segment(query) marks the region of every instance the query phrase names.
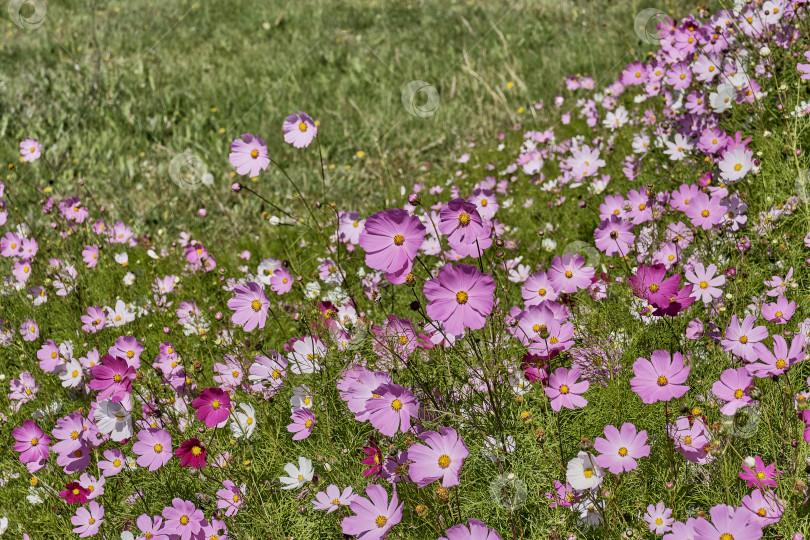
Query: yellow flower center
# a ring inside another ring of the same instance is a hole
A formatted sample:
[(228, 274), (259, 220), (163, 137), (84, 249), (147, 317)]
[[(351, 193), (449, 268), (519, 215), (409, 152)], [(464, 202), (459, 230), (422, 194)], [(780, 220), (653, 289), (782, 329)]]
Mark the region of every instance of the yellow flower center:
[(399, 246), (403, 245), (405, 240), (404, 236), (400, 234), (396, 234), (393, 238), (394, 244), (398, 246)]
[(72, 491), (73, 495), (79, 495), (80, 491), (78, 488), (74, 488)]
[(542, 288), (538, 290), (538, 294), (541, 296), (545, 296), (547, 294), (547, 290), (543, 288)]
[(736, 399), (741, 399), (744, 394), (743, 390), (741, 389), (737, 389), (733, 394)]
[(469, 224), (470, 220), (470, 215), (466, 213), (462, 213), (458, 216), (458, 220), (460, 224), (465, 226)]
[(394, 399), (391, 404), (392, 408), (396, 411), (399, 411), (402, 407), (402, 402), (398, 399)]
[(71, 437), (73, 440), (77, 440), (79, 436), (79, 432), (78, 431), (74, 431), (71, 433)]
[(482, 199), (480, 202), (480, 205), (485, 207), (486, 205), (487, 207), (488, 201), (486, 199)]
[(121, 460), (117, 459), (116, 458), (113, 462), (114, 467), (116, 467), (116, 468), (121, 466)]
[(182, 517), (181, 515), (180, 522), (181, 524), (185, 525), (189, 523), (189, 517), (184, 515)]
[(740, 171), (742, 167), (742, 165), (738, 163), (736, 165), (735, 163), (734, 170), (736, 171)]
[(192, 453), (194, 456), (198, 456), (201, 455), (202, 451), (201, 447), (197, 446), (194, 446), (192, 449)]
[(457, 303), (462, 304), (463, 304), (467, 303), (468, 299), (468, 293), (465, 291), (460, 291), (456, 293), (456, 297)]
[(404, 345), (405, 344), (409, 341), (408, 340), (407, 336), (403, 336), (405, 335), (401, 336), (400, 335), (399, 340), (400, 344)]
[(688, 445), (691, 445), (692, 441), (693, 440), (691, 436), (687, 436), (684, 438), (684, 442)]
[(783, 315), (784, 314), (780, 311), (777, 311), (775, 314), (776, 317), (782, 317)]
[(667, 377), (660, 375), (657, 379), (657, 385), (662, 387), (667, 385), (668, 381)]
[(220, 401), (216, 400), (215, 400), (211, 402), (211, 407), (216, 410), (217, 409), (220, 407)]
[(705, 217), (709, 217), (710, 214), (709, 211), (704, 209), (701, 213), (702, 217), (707, 218)]
[(341, 503), (340, 502), (339, 499), (333, 499), (331, 502), (332, 505), (337, 506)]
[(761, 480), (764, 479), (766, 475), (765, 472), (760, 471), (756, 473), (756, 477)]
[(663, 519), (661, 517), (657, 517), (655, 521), (656, 525), (660, 525), (659, 526), (663, 524)]
[(622, 447), (618, 450), (618, 454), (622, 457), (623, 457), (627, 456), (628, 452), (627, 448), (623, 447)]
[(450, 465), (451, 461), (450, 457), (446, 455), (441, 455), (438, 460), (438, 464), (442, 469), (446, 469)]
[(648, 286), (649, 290), (654, 293), (658, 291), (659, 289), (659, 285), (656, 283), (654, 283)]
[(646, 204), (644, 203), (640, 203), (638, 207), (639, 210), (644, 211), (646, 208)]
[(238, 502), (239, 500), (239, 496), (238, 494), (234, 494), (232, 498), (233, 502)]
[(259, 155), (259, 153), (257, 149), (253, 149), (250, 153), (251, 157), (254, 159), (256, 159)]
[(732, 535), (728, 533), (725, 533), (720, 536), (720, 540), (734, 540), (733, 536)]
[(307, 419), (304, 424), (306, 428), (310, 428), (312, 425), (312, 421), (311, 419)]
[(757, 511), (757, 515), (758, 515), (761, 517), (765, 517), (767, 514), (766, 510), (763, 508), (759, 508)]
[(78, 370), (74, 370), (71, 374), (72, 377), (74, 378), (78, 377), (78, 373), (79, 374)]
[(298, 127), (301, 132), (306, 132), (307, 128), (307, 124), (305, 122), (301, 122)]
[(775, 364), (778, 369), (782, 369), (786, 366), (786, 362), (785, 360), (780, 358), (780, 359), (777, 360), (776, 364)]
[(118, 383), (121, 382), (122, 378), (120, 374), (115, 374), (113, 378), (114, 382)]
[(745, 344), (746, 344), (748, 340), (747, 336), (743, 335), (744, 336), (740, 336), (739, 341), (740, 343)]
[(583, 472), (584, 476), (587, 478), (591, 478), (593, 475), (594, 474), (593, 469), (589, 468), (585, 468)]
[(90, 517), (88, 520), (88, 524), (92, 525), (93, 524), (94, 524), (96, 520), (94, 518)]
[(571, 278), (573, 275), (573, 273), (569, 270), (568, 269), (565, 273), (566, 278)]
[(261, 307), (261, 303), (260, 300), (256, 299), (251, 302), (251, 308), (256, 312), (260, 311)]
[(561, 385), (559, 389), (560, 393), (563, 394), (568, 394), (569, 392), (569, 387), (566, 385)]
[(706, 289), (708, 287), (708, 283), (706, 281), (702, 281), (699, 283), (699, 287), (702, 289)]
[(382, 527), (386, 524), (388, 520), (385, 516), (380, 515), (376, 518), (375, 522), (377, 526), (381, 528)]

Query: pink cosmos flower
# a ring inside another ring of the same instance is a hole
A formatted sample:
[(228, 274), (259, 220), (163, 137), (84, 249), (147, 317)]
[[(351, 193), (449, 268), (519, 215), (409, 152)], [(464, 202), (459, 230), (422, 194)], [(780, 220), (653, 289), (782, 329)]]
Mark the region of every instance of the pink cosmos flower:
[(294, 433), (292, 440), (296, 441), (305, 439), (309, 437), (313, 431), (316, 420), (316, 416), (307, 408), (302, 408), (294, 411), (291, 416), (292, 423), (287, 425), (287, 432)]
[(553, 301), (558, 299), (559, 294), (551, 283), (547, 276), (546, 272), (538, 272), (528, 277), (522, 287), (522, 296), (526, 307), (537, 305), (541, 304), (546, 301)]
[(707, 230), (722, 222), (724, 216), (728, 208), (721, 204), (723, 198), (717, 195), (710, 198), (705, 192), (699, 192), (693, 202), (691, 201), (686, 211), (687, 216), (695, 227), (700, 227)]
[(760, 343), (755, 343), (755, 351), (759, 362), (752, 363), (745, 366), (749, 373), (760, 378), (775, 375), (780, 375), (786, 372), (789, 367), (798, 362), (804, 360), (806, 352), (805, 341), (805, 337), (800, 334), (796, 334), (793, 338), (789, 349), (785, 339), (779, 334), (772, 335), (773, 345), (773, 353), (764, 344)]
[(760, 456), (754, 456), (755, 465), (750, 469), (747, 463), (743, 463), (744, 472), (737, 475), (742, 479), (745, 480), (748, 486), (757, 488), (774, 487), (778, 486), (775, 478), (783, 473), (776, 471), (776, 462), (766, 466)]
[(328, 514), (333, 512), (343, 506), (348, 506), (356, 496), (353, 492), (353, 488), (350, 486), (346, 487), (342, 492), (339, 487), (331, 483), (324, 491), (319, 491), (316, 495), (316, 500), (311, 501), (315, 510), (324, 510)]
[(147, 467), (151, 473), (166, 464), (172, 458), (172, 441), (171, 436), (166, 430), (155, 428), (150, 428), (139, 431), (137, 435), (138, 441), (133, 445), (132, 450), (138, 456), (137, 463), (139, 467)]
[(20, 153), (24, 162), (32, 162), (37, 160), (41, 156), (42, 146), (37, 139), (27, 138), (20, 142)]
[(429, 317), (444, 324), (447, 333), (458, 336), (464, 334), (465, 329), (479, 329), (485, 326), (487, 316), (493, 311), (495, 283), (491, 276), (481, 273), (476, 266), (460, 264), (454, 267), (447, 263), (440, 271), (437, 278), (431, 279), (425, 283), (423, 291), (428, 301), (426, 312)]
[(100, 505), (95, 501), (91, 501), (87, 509), (83, 507), (78, 508), (75, 515), (71, 517), (71, 522), (74, 527), (73, 532), (77, 534), (82, 538), (93, 536), (98, 533), (101, 525), (104, 521), (104, 507)]
[(720, 287), (725, 284), (725, 277), (721, 274), (716, 276), (717, 266), (712, 263), (707, 268), (701, 263), (694, 264), (694, 271), (686, 271), (684, 275), (688, 281), (694, 285), (692, 296), (708, 304), (714, 299), (722, 296), (722, 291)]
[(379, 485), (372, 484), (365, 489), (368, 498), (356, 495), (350, 504), (350, 508), (356, 515), (343, 518), (341, 522), (342, 532), (346, 535), (355, 536), (360, 540), (381, 540), (393, 526), (401, 522), (404, 503), (400, 504), (395, 488), (389, 505), (387, 492)]
[(552, 261), (552, 265), (548, 272), (548, 277), (555, 289), (561, 293), (572, 294), (581, 289), (585, 289), (590, 285), (596, 271), (593, 268), (584, 266), (586, 261), (584, 257), (577, 253), (571, 253), (561, 256), (555, 256)]
[(742, 507), (734, 508), (724, 504), (714, 506), (710, 509), (711, 523), (703, 518), (698, 518), (694, 526), (695, 534), (695, 540), (727, 540), (728, 535), (735, 540), (759, 540), (762, 536), (762, 530), (759, 525), (749, 520), (748, 515), (748, 510)]
[(418, 416), (419, 404), (410, 389), (396, 384), (383, 384), (373, 393), (377, 395), (369, 399), (366, 406), (368, 412), (369, 420), (374, 428), (384, 435), (393, 437), (398, 431), (407, 432), (410, 428), (412, 419)]
[(636, 237), (632, 232), (634, 227), (632, 223), (617, 216), (613, 215), (599, 224), (594, 234), (597, 248), (609, 256), (617, 255), (624, 256), (629, 253)]
[(630, 380), (632, 390), (641, 397), (644, 403), (651, 404), (660, 401), (669, 401), (674, 398), (680, 398), (689, 390), (689, 386), (683, 384), (688, 378), (691, 368), (684, 365), (683, 357), (680, 352), (675, 352), (670, 359), (670, 352), (657, 350), (651, 354), (651, 361), (644, 358), (638, 358), (633, 366), (635, 377)]
[(788, 301), (786, 297), (780, 295), (775, 303), (762, 304), (762, 317), (769, 322), (782, 325), (787, 323), (794, 314), (796, 307), (796, 303), (792, 301)]
[(600, 454), (596, 459), (599, 465), (615, 474), (637, 469), (636, 459), (649, 456), (650, 446), (646, 444), (647, 434), (645, 430), (637, 433), (636, 427), (630, 423), (624, 423), (621, 427), (621, 431), (612, 425), (606, 426), (604, 430), (605, 438), (599, 437), (594, 440), (594, 447)]
[(559, 367), (550, 375), (549, 380), (548, 387), (544, 388), (545, 393), (551, 400), (551, 406), (553, 410), (559, 412), (562, 407), (573, 409), (585, 407), (588, 401), (580, 395), (589, 389), (589, 382), (585, 381), (577, 382), (581, 373), (579, 369), (573, 367), (569, 372), (568, 368), (563, 367)]
[(476, 205), (478, 212), (484, 220), (491, 221), (499, 208), (497, 197), (493, 191), (489, 189), (478, 188), (478, 189), (473, 190), (472, 195), (466, 200)]
[(436, 480), (442, 479), (442, 487), (449, 487), (459, 485), (459, 474), (465, 458), (470, 454), (462, 439), (454, 429), (447, 427), (440, 427), (440, 433), (431, 431), (424, 432), (418, 436), (427, 444), (417, 443), (408, 448), (408, 460), (412, 462), (408, 470), (411, 479), (420, 487), (424, 487)]
[(225, 510), (224, 515), (230, 517), (237, 514), (239, 508), (243, 503), (244, 484), (241, 489), (231, 480), (225, 480), (223, 483), (223, 488), (218, 490), (216, 494), (218, 498), (217, 503), (217, 507), (221, 510)]
[(103, 452), (104, 460), (99, 460), (97, 464), (103, 475), (106, 477), (117, 475), (126, 466), (126, 458), (122, 451), (117, 449), (108, 449)]
[(210, 428), (217, 427), (222, 427), (227, 420), (230, 414), (231, 401), (229, 393), (219, 387), (204, 389), (197, 398), (193, 399), (192, 406), (196, 409), (198, 419), (203, 422)]
[(742, 500), (742, 506), (750, 512), (749, 519), (763, 528), (768, 525), (776, 523), (781, 519), (785, 505), (785, 501), (778, 499), (773, 491), (767, 491), (763, 493), (760, 489), (755, 489), (751, 494), (744, 496)]
[(292, 288), (294, 280), (291, 274), (287, 269), (282, 267), (282, 268), (277, 269), (269, 279), (271, 290), (275, 292), (279, 295), (287, 294)]
[(156, 516), (152, 517), (147, 514), (141, 514), (137, 519), (136, 524), (141, 533), (141, 535), (137, 537), (137, 540), (169, 540), (169, 536), (163, 533), (163, 520), (162, 516)]
[(20, 329), (20, 333), (24, 341), (35, 341), (39, 336), (39, 326), (34, 320), (30, 319), (26, 319), (22, 324)]
[(667, 425), (667, 433), (669, 437), (675, 441), (676, 448), (688, 460), (700, 464), (704, 464), (714, 459), (707, 453), (706, 449), (711, 441), (711, 432), (708, 427), (701, 418), (682, 416), (677, 418), (674, 425), (672, 424)]
[(87, 308), (87, 315), (83, 315), (80, 319), (84, 323), (81, 329), (87, 333), (95, 333), (104, 328), (106, 323), (106, 315), (100, 306), (92, 306)]
[(198, 439), (194, 438), (190, 438), (182, 443), (175, 451), (175, 455), (181, 459), (181, 466), (187, 466), (191, 468), (195, 468), (200, 469), (204, 467), (206, 463), (206, 449)]
[(82, 257), (88, 268), (93, 268), (98, 264), (99, 245), (86, 245), (82, 253)]
[(659, 535), (671, 531), (671, 526), (675, 520), (671, 517), (672, 509), (666, 507), (663, 502), (660, 502), (655, 506), (651, 504), (647, 506), (647, 512), (643, 517), (648, 524), (650, 532)]
[(303, 111), (299, 111), (298, 114), (291, 114), (285, 120), (282, 127), (285, 142), (291, 144), (297, 148), (307, 147), (317, 135), (318, 127), (311, 117)]
[[(481, 243), (489, 239), (491, 228), (489, 224), (483, 220), (474, 203), (468, 202), (461, 198), (456, 198), (444, 205), (441, 210), (439, 216), (438, 231), (447, 236), (449, 244), (456, 250), (478, 242), (481, 249), (486, 249)], [(491, 245), (491, 241), (487, 243)]]
[(366, 252), (365, 262), (369, 267), (386, 273), (386, 279), (395, 285), (404, 283), (419, 249), (423, 242), (426, 234), (426, 228), (415, 216), (411, 216), (405, 209), (389, 209), (374, 214), (367, 219), (364, 230), (360, 233), (359, 244)]
[(730, 352), (748, 362), (756, 360), (756, 351), (754, 345), (759, 342), (768, 337), (769, 333), (765, 326), (754, 326), (756, 321), (756, 317), (752, 315), (747, 316), (740, 325), (736, 314), (733, 315), (725, 333), (725, 338), (721, 342), (725, 351)]
[(688, 518), (686, 522), (673, 521), (671, 528), (671, 531), (662, 538), (662, 540), (673, 540), (694, 539), (696, 534), (694, 528), (697, 522), (697, 518)]
[(162, 515), (165, 520), (163, 527), (162, 532), (171, 535), (178, 535), (180, 540), (190, 540), (196, 537), (201, 530), (204, 519), (204, 515), (202, 510), (196, 508), (195, 503), (177, 498), (173, 498), (171, 507), (164, 507)]
[(234, 311), (232, 318), (232, 322), (237, 325), (242, 326), (245, 332), (250, 332), (257, 328), (262, 329), (265, 325), (270, 304), (269, 299), (262, 289), (260, 285), (254, 282), (250, 282), (245, 285), (238, 285), (233, 289), (234, 297), (228, 301), (228, 308)]
[(717, 398), (727, 402), (724, 406), (719, 409), (722, 414), (731, 416), (735, 414), (738, 409), (751, 403), (750, 391), (753, 386), (753, 379), (744, 366), (736, 369), (731, 368), (724, 371), (721, 375), (720, 380), (715, 382), (712, 387), (712, 391)]
[(270, 162), (267, 147), (265, 141), (255, 135), (247, 134), (243, 134), (241, 139), (235, 139), (231, 145), (231, 152), (229, 155), (229, 159), (232, 165), (237, 168), (237, 174), (246, 175), (251, 178), (257, 177), (262, 170), (266, 170)]
[(484, 523), (475, 519), (468, 518), (468, 527), (461, 523), (452, 527), (445, 532), (445, 536), (441, 537), (437, 540), (502, 540), (500, 535), (493, 529), (488, 528)]

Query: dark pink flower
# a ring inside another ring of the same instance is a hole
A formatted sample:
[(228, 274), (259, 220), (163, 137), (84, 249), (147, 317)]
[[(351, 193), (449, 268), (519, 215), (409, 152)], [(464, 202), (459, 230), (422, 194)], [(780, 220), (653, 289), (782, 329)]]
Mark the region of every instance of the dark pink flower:
[(231, 401), (230, 396), (226, 391), (219, 388), (209, 388), (203, 390), (197, 398), (193, 400), (192, 405), (196, 410), (198, 419), (203, 422), (209, 427), (214, 427), (221, 426), (228, 418), (230, 414)]
[(369, 267), (386, 273), (386, 279), (392, 283), (399, 284), (404, 283), (426, 234), (426, 228), (415, 216), (411, 216), (405, 209), (389, 209), (374, 214), (367, 219), (364, 230), (360, 233), (359, 244), (366, 252), (365, 262)]
[(638, 358), (633, 366), (635, 377), (630, 381), (632, 390), (639, 395), (644, 403), (650, 404), (660, 401), (669, 401), (674, 398), (680, 398), (689, 390), (689, 386), (684, 384), (692, 368), (684, 366), (683, 356), (677, 351), (670, 359), (670, 353), (662, 350), (655, 350), (651, 356), (651, 361), (644, 358)]

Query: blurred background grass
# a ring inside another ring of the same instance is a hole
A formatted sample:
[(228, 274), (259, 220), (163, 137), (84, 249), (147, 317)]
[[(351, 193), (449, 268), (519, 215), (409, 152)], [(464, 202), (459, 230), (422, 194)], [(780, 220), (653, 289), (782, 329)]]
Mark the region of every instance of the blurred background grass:
[[(0, 158), (19, 165), (18, 141), (33, 136), (45, 144), (47, 161), (21, 167), (5, 181), (18, 184), (23, 197), (38, 199), (50, 188), (55, 196), (73, 194), (80, 179), (97, 204), (106, 206), (115, 218), (164, 224), (170, 228), (189, 228), (201, 206), (228, 214), (233, 230), (244, 219), (229, 192), (233, 180), (227, 157), (231, 140), (243, 133), (259, 133), (268, 143), (272, 157), (285, 165), (307, 194), (322, 197), (317, 145), (301, 151), (282, 143), (281, 124), (287, 114), (303, 109), (320, 122), (319, 137), (327, 174), (327, 200), (359, 209), (381, 206), (394, 187), (453, 173), (455, 160), (475, 143), (489, 145), (500, 131), (509, 131), (514, 124), (541, 127), (546, 111), (537, 111), (533, 105), (564, 91), (563, 78), (573, 73), (594, 76), (600, 89), (632, 59), (642, 57), (651, 47), (638, 39), (633, 30), (634, 16), (647, 6), (680, 16), (696, 5), (681, 0), (619, 1), (526, 0), (509, 2), (484, 0), (204, 1), (54, 1), (48, 2), (45, 23), (38, 29), (24, 30), (12, 23), (3, 8), (4, 37), (0, 49), (0, 137), (3, 142)], [(166, 168), (173, 156), (187, 150), (199, 155), (214, 177), (214, 184), (193, 191), (183, 190), (170, 181)], [(407, 112), (401, 101), (402, 88), (412, 80), (426, 81), (437, 89), (440, 101), (434, 115), (422, 119)], [(263, 175), (254, 187), (276, 203), (290, 204), (291, 189), (277, 172)]]

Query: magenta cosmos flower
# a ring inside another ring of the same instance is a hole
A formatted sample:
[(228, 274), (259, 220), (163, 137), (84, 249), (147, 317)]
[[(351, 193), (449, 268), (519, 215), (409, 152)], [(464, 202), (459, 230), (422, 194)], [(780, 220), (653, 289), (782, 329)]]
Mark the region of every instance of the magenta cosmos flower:
[(103, 521), (104, 511), (104, 507), (100, 505), (95, 501), (91, 501), (87, 508), (81, 507), (78, 508), (75, 515), (71, 517), (71, 522), (74, 527), (73, 532), (77, 534), (82, 538), (93, 536), (97, 534)]
[(751, 403), (750, 390), (753, 386), (753, 379), (744, 366), (737, 369), (730, 368), (721, 374), (720, 380), (715, 382), (712, 387), (712, 391), (717, 398), (727, 402), (724, 406), (719, 409), (722, 414), (731, 416), (735, 414), (738, 409)]
[(556, 255), (552, 261), (552, 265), (548, 272), (548, 277), (555, 289), (561, 293), (566, 293), (571, 294), (581, 289), (585, 289), (590, 285), (596, 271), (590, 267), (585, 267), (585, 258), (581, 255), (577, 253), (569, 253), (561, 257)]
[(129, 365), (127, 361), (123, 359), (109, 355), (103, 355), (99, 364), (92, 367), (91, 371), (93, 378), (88, 385), (91, 389), (100, 392), (96, 398), (101, 401), (109, 398), (116, 402), (120, 402), (124, 397), (130, 393), (132, 388), (131, 384), (135, 377), (135, 369)]
[(157, 428), (148, 428), (138, 432), (137, 436), (138, 440), (132, 447), (133, 452), (138, 455), (137, 464), (141, 467), (148, 467), (150, 472), (154, 471), (166, 464), (171, 458), (173, 454), (172, 449), (172, 440), (170, 435), (167, 431)]
[(748, 515), (749, 511), (743, 507), (736, 508), (723, 504), (714, 506), (710, 510), (711, 522), (699, 517), (694, 527), (695, 533), (695, 540), (726, 540), (730, 538), (734, 540), (759, 540), (762, 536), (762, 529), (757, 523), (750, 521)]
[(749, 495), (744, 496), (741, 502), (742, 506), (750, 512), (750, 520), (762, 527), (778, 522), (781, 518), (785, 504), (785, 502), (777, 498), (773, 491), (766, 491), (764, 494), (760, 489), (756, 489)]
[(186, 466), (199, 469), (204, 467), (206, 463), (206, 449), (199, 440), (194, 437), (183, 442), (175, 451), (175, 455), (181, 459), (181, 466)]
[(209, 427), (222, 427), (223, 423), (227, 420), (230, 414), (231, 401), (230, 396), (226, 391), (219, 388), (209, 388), (203, 390), (197, 398), (193, 400), (192, 405), (196, 410), (198, 419), (203, 422)]
[(553, 410), (558, 412), (563, 407), (570, 409), (582, 408), (588, 404), (587, 400), (580, 395), (589, 389), (589, 382), (585, 381), (577, 382), (581, 373), (579, 369), (573, 367), (570, 371), (564, 367), (559, 367), (550, 375), (549, 380), (548, 387), (544, 388), (545, 393), (551, 400), (551, 406)]
[(37, 139), (27, 138), (20, 142), (20, 152), (23, 162), (32, 162), (36, 160), (41, 156), (42, 146)]
[(439, 538), (438, 540), (502, 540), (500, 535), (493, 529), (488, 528), (483, 522), (469, 518), (468, 523), (469, 527), (463, 524), (459, 524), (452, 527), (445, 532), (445, 536)]
[(416, 418), (418, 414), (419, 404), (410, 389), (396, 384), (383, 384), (374, 391), (374, 396), (367, 400), (366, 408), (371, 425), (385, 436), (393, 436), (399, 431), (405, 432), (409, 430), (411, 425), (411, 418)]
[(760, 456), (754, 457), (754, 466), (749, 469), (748, 464), (743, 463), (745, 472), (737, 474), (741, 479), (745, 480), (749, 487), (763, 488), (767, 486), (772, 487), (777, 487), (776, 477), (782, 473), (777, 473), (776, 468), (776, 462), (766, 466)]
[(683, 357), (680, 352), (675, 352), (670, 359), (669, 351), (655, 350), (651, 356), (651, 361), (644, 358), (638, 358), (633, 366), (635, 377), (630, 380), (632, 390), (639, 395), (644, 403), (651, 404), (660, 401), (669, 401), (674, 398), (680, 398), (689, 390), (689, 386), (684, 384), (692, 368), (684, 365)]
[(367, 219), (364, 230), (360, 233), (359, 244), (366, 252), (365, 262), (369, 267), (386, 273), (386, 279), (395, 285), (404, 283), (419, 249), (422, 244), (426, 234), (426, 228), (416, 217), (410, 215), (405, 209), (389, 209), (374, 214)]
[(191, 502), (177, 498), (173, 498), (171, 507), (164, 507), (162, 514), (165, 520), (161, 533), (179, 536), (180, 540), (189, 540), (199, 534), (204, 518), (203, 511), (199, 509)]
[(297, 148), (301, 148), (309, 146), (316, 136), (318, 128), (316, 124), (308, 114), (300, 110), (297, 114), (292, 114), (287, 117), (282, 127), (285, 142), (291, 144)]
[(21, 426), (17, 427), (12, 430), (12, 435), (16, 442), (13, 446), (13, 450), (20, 453), (19, 459), (22, 464), (34, 463), (43, 461), (48, 458), (50, 451), (49, 446), (51, 442), (51, 438), (32, 420), (25, 420)]
[(594, 447), (600, 454), (596, 459), (599, 465), (615, 474), (637, 469), (637, 459), (649, 456), (650, 446), (646, 444), (647, 438), (646, 431), (637, 432), (636, 427), (630, 423), (624, 423), (620, 430), (611, 425), (605, 427), (604, 432), (606, 438), (599, 437), (594, 440)]
[(288, 432), (294, 433), (292, 440), (300, 440), (308, 438), (311, 434), (314, 428), (316, 421), (316, 416), (307, 408), (301, 408), (293, 412), (291, 416), (292, 423), (288, 424), (287, 427)]
[(775, 303), (762, 304), (762, 317), (769, 322), (782, 325), (786, 324), (794, 314), (796, 309), (796, 303), (787, 299), (786, 297), (780, 295)]
[(72, 482), (67, 484), (65, 489), (59, 492), (60, 497), (64, 499), (69, 504), (82, 504), (87, 502), (90, 490), (82, 486), (77, 482)]
[(232, 318), (232, 322), (237, 325), (243, 326), (244, 331), (249, 332), (257, 328), (264, 328), (270, 304), (268, 297), (258, 284), (254, 282), (250, 282), (245, 285), (237, 285), (234, 289), (235, 296), (228, 301), (228, 308), (234, 311)]
[(442, 479), (442, 487), (449, 487), (459, 485), (459, 474), (464, 460), (469, 454), (467, 447), (456, 431), (448, 427), (440, 427), (440, 433), (429, 431), (423, 433), (418, 436), (427, 444), (417, 443), (408, 448), (408, 460), (412, 462), (409, 468), (409, 476), (419, 487), (423, 487), (436, 480)]
[(759, 342), (768, 337), (768, 332), (765, 326), (754, 326), (756, 321), (756, 317), (752, 315), (747, 316), (740, 325), (737, 315), (733, 315), (725, 333), (725, 338), (721, 342), (725, 351), (730, 352), (748, 362), (757, 360), (755, 343)]
[(635, 275), (629, 277), (628, 281), (635, 296), (646, 299), (651, 304), (667, 306), (670, 298), (678, 295), (678, 290), (680, 279), (680, 275), (673, 275), (666, 279), (666, 267), (662, 264), (658, 264), (653, 266), (642, 265), (638, 269)]
[(395, 489), (389, 505), (387, 493), (384, 488), (378, 485), (371, 485), (366, 488), (368, 498), (356, 495), (350, 504), (350, 509), (357, 515), (344, 518), (341, 523), (342, 532), (347, 535), (356, 536), (358, 540), (381, 540), (393, 526), (401, 522), (404, 503), (400, 505)]
[(241, 139), (235, 139), (231, 145), (231, 152), (229, 155), (229, 159), (232, 165), (237, 168), (237, 174), (246, 175), (251, 178), (257, 177), (262, 170), (266, 170), (270, 162), (267, 147), (265, 141), (255, 135), (247, 134), (243, 134)]
[(425, 283), (423, 291), (429, 302), (426, 307), (426, 314), (434, 320), (442, 322), (447, 333), (457, 336), (464, 334), (465, 329), (479, 329), (485, 326), (487, 316), (491, 313), (494, 303), (495, 282), (492, 277), (479, 271), (475, 266), (460, 264), (454, 267), (447, 263), (440, 271), (437, 278), (431, 279)]
[(232, 480), (225, 480), (223, 483), (223, 488), (217, 491), (217, 498), (218, 496), (217, 506), (220, 510), (224, 510), (225, 516), (230, 517), (236, 514), (243, 503), (243, 499), (242, 494), (244, 490), (244, 483), (241, 489)]

